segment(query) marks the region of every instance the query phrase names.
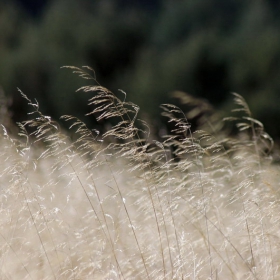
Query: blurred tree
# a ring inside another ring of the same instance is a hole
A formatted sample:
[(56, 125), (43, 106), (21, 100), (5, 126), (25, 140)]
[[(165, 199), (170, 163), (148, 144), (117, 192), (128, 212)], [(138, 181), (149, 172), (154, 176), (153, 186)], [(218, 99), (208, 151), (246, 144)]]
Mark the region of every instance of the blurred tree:
[[(88, 0), (72, 0), (26, 1), (24, 6), (16, 4), (21, 0), (2, 1), (0, 5), (0, 83), (4, 89), (14, 100), (14, 117), (18, 120), (24, 117), (26, 108), (16, 101), (20, 99), (15, 87), (20, 88), (32, 98), (37, 98), (45, 112), (57, 118), (62, 114), (74, 114), (80, 117), (89, 110), (86, 106), (87, 95), (74, 93), (75, 89), (86, 83), (68, 72), (59, 68), (64, 65), (90, 65), (95, 69), (98, 81), (115, 92), (120, 88), (128, 93), (128, 99), (133, 101), (151, 116), (158, 116), (160, 103), (170, 102), (169, 93), (174, 90), (181, 90), (210, 100), (221, 108), (228, 107), (229, 91), (235, 91), (243, 95), (251, 105), (254, 115), (268, 126), (270, 117), (275, 120), (280, 113), (274, 105), (274, 100), (278, 100), (280, 87), (279, 72), (280, 50), (279, 46), (280, 34), (279, 5), (277, 1), (245, 0), (165, 0), (143, 1), (107, 0), (98, 1)], [(274, 127), (272, 133), (280, 136), (280, 129)], [(33, 8), (41, 11), (34, 17)]]
[(35, 17), (40, 16), (43, 11), (43, 10), (45, 6), (49, 0), (39, 0), (41, 1), (35, 0), (16, 0), (16, 3), (20, 4), (29, 14)]

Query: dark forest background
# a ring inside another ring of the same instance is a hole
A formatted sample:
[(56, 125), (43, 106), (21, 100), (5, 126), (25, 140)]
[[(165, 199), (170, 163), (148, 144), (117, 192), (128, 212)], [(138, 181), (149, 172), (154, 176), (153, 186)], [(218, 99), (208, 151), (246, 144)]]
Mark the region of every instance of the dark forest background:
[(84, 114), (88, 112), (87, 103), (88, 95), (81, 93), (74, 93), (76, 89), (86, 83), (66, 69), (59, 68), (64, 65), (87, 66), (94, 68), (98, 82), (116, 93), (120, 88), (127, 93), (127, 99), (138, 104), (144, 114), (158, 123), (157, 117), (160, 113), (159, 104), (171, 101), (169, 93), (177, 89), (208, 100), (218, 109), (227, 111), (232, 103), (231, 92), (236, 92), (245, 97), (255, 117), (264, 123), (266, 130), (277, 140), (280, 136), (280, 2), (273, 0), (154, 0), (104, 0), (100, 1), (88, 0), (25, 0), (0, 0), (0, 83), (7, 97), (11, 99), (11, 110), (15, 121), (26, 119), (27, 107), (17, 90), (18, 86), (29, 98), (38, 100), (43, 112), (56, 118), (64, 114), (73, 114), (83, 119)]

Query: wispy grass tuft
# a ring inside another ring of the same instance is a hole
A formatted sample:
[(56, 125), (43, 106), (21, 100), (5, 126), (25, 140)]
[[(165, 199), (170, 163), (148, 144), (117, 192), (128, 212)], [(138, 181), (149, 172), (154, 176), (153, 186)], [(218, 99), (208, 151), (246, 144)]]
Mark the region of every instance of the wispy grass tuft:
[[(41, 113), (39, 104), (20, 92), (30, 107), (29, 120), (17, 124), (19, 132), (17, 136), (10, 135), (6, 123), (2, 124), (0, 175), (1, 194), (0, 243), (0, 279), (194, 279), (280, 279), (279, 266), (280, 262), (279, 245), (280, 230), (279, 221), (279, 167), (272, 162), (273, 141), (265, 131), (263, 125), (253, 118), (248, 105), (240, 95), (234, 93), (237, 115), (216, 122), (211, 106), (205, 102), (177, 92), (175, 96), (191, 106), (192, 110), (186, 113), (176, 106), (169, 104), (162, 105), (163, 114), (174, 128), (161, 139), (152, 139), (148, 124), (138, 119), (139, 107), (128, 101), (125, 92), (122, 100), (109, 90), (97, 83), (94, 71), (90, 68), (67, 67), (83, 78), (92, 81), (93, 85), (81, 87), (78, 91), (89, 96), (88, 103), (92, 111), (87, 114), (111, 123), (108, 130), (102, 133), (89, 127), (75, 116), (69, 115), (60, 117), (69, 126), (69, 131), (65, 131), (52, 118)], [(227, 135), (221, 124), (228, 121), (233, 122), (240, 131), (235, 137)], [(189, 115), (201, 115), (200, 127), (194, 131), (188, 119)]]

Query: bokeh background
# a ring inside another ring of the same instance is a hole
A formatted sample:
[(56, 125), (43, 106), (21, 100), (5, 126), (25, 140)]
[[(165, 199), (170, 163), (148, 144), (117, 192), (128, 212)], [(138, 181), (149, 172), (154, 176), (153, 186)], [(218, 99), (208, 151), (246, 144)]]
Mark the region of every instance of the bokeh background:
[(38, 100), (44, 113), (58, 119), (63, 114), (73, 114), (83, 119), (87, 111), (87, 94), (74, 92), (78, 87), (90, 83), (75, 76), (68, 69), (60, 69), (63, 65), (90, 66), (94, 68), (98, 82), (116, 93), (120, 88), (127, 93), (127, 99), (139, 105), (143, 114), (155, 120), (160, 113), (159, 104), (171, 101), (170, 92), (180, 90), (210, 101), (218, 110), (227, 111), (232, 103), (231, 92), (236, 92), (245, 97), (255, 117), (265, 124), (266, 130), (277, 141), (280, 137), (280, 1), (272, 0), (105, 0), (0, 0), (0, 83), (7, 97), (11, 100), (10, 107), (15, 121), (26, 119), (27, 105), (16, 89), (20, 88), (29, 98)]

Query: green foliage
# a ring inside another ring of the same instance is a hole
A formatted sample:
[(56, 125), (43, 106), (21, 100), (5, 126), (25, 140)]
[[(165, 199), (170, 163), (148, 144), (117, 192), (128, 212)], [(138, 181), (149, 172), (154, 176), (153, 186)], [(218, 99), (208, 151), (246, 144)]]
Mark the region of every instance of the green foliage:
[[(173, 1), (163, 0), (159, 2), (159, 8), (149, 11), (137, 6), (120, 4), (123, 1), (66, 1), (50, 1), (40, 18), (32, 18), (12, 1), (1, 4), (0, 23), (0, 82), (6, 93), (14, 99), (13, 111), (16, 119), (22, 119), (26, 112), (16, 91), (16, 86), (28, 92), (31, 97), (37, 97), (44, 110), (51, 111), (56, 119), (62, 113), (69, 113), (75, 108), (82, 119), (84, 99), (79, 95), (68, 96), (72, 89), (80, 86), (80, 82), (74, 78), (66, 83), (62, 82), (66, 75), (59, 70), (61, 65), (91, 65), (98, 74), (98, 80), (114, 90), (119, 88), (131, 93), (132, 100), (144, 108), (150, 117), (158, 116), (160, 103), (170, 102), (169, 93), (174, 90), (181, 90), (207, 99), (222, 109), (227, 107), (230, 91), (241, 92), (249, 101), (255, 116), (263, 121), (273, 135), (279, 135), (279, 130), (269, 125), (275, 117), (279, 119), (279, 113), (271, 107), (278, 99), (280, 67), (279, 66), (280, 52), (278, 47), (280, 22), (278, 17), (279, 5), (274, 1), (225, 1), (221, 0)], [(69, 102), (63, 102), (67, 94)], [(271, 115), (269, 110), (263, 108), (272, 108)]]

